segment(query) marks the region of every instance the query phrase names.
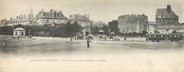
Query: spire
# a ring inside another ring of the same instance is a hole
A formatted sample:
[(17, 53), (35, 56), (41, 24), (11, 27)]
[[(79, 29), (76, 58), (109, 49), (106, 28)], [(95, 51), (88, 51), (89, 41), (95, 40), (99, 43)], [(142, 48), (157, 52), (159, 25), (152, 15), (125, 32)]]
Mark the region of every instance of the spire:
[(29, 17), (31, 22), (33, 21), (33, 11), (31, 6), (31, 10), (30, 15)]
[(33, 18), (33, 11), (31, 7), (31, 14)]

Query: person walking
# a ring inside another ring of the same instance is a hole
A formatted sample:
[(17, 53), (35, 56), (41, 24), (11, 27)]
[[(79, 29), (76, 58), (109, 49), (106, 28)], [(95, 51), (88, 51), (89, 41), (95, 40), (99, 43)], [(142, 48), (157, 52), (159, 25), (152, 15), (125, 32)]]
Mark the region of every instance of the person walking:
[(18, 39), (19, 41), (19, 37), (18, 35)]
[(87, 48), (91, 47), (90, 46), (90, 41), (91, 43), (89, 36), (87, 38)]
[(2, 46), (3, 44), (3, 48), (5, 48), (5, 42), (3, 40)]

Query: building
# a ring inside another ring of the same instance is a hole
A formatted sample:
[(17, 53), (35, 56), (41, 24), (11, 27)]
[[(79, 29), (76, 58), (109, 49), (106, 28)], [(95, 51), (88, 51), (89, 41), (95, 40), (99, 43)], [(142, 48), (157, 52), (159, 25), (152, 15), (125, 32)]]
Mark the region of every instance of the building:
[(152, 21), (149, 21), (147, 27), (147, 32), (150, 33), (155, 33), (156, 27), (156, 23)]
[(35, 21), (35, 19), (32, 12), (32, 8), (31, 11), (31, 13), (27, 15), (23, 14), (25, 15), (19, 15), (14, 18), (11, 17), (9, 20), (5, 20), (7, 19), (1, 21), (4, 27), (5, 26), (12, 26), (20, 24), (23, 25), (30, 25), (34, 23)]
[(59, 11), (52, 9), (49, 10), (51, 11), (44, 11), (43, 9), (39, 12), (38, 13), (36, 16), (36, 21), (39, 25), (50, 24), (66, 24), (68, 21), (67, 17), (65, 17), (63, 13), (61, 12), (63, 11)]
[(160, 33), (167, 34), (168, 33), (172, 33), (174, 31), (179, 32), (183, 32), (184, 26), (184, 25), (183, 25), (178, 22), (179, 18), (179, 16), (175, 14), (172, 10), (170, 5), (167, 5), (167, 8), (161, 8), (157, 9), (155, 17), (156, 21), (156, 30)]
[(8, 21), (7, 19), (1, 20), (0, 24), (2, 24), (0, 26), (12, 26), (20, 24), (23, 25), (32, 25), (35, 21), (35, 19), (32, 12), (32, 8), (31, 10), (31, 13), (27, 15), (23, 14), (25, 15), (19, 15), (13, 18), (11, 17)]
[(141, 33), (141, 32), (146, 30), (148, 21), (148, 17), (147, 16), (143, 14), (141, 15), (132, 14), (130, 15), (123, 15), (118, 17), (118, 27), (120, 30), (120, 32), (125, 33), (129, 33), (132, 32), (130, 33), (134, 32)]
[[(16, 18), (12, 18), (12, 17), (8, 20), (6, 20), (6, 22), (5, 26), (12, 26), (20, 24), (23, 25), (29, 25), (30, 24), (30, 20), (27, 15), (18, 15), (20, 16), (16, 16)], [(4, 19), (4, 21), (5, 21), (5, 20)]]
[(20, 15), (15, 17), (17, 18), (14, 20), (15, 19), (10, 19), (9, 23), (10, 22), (11, 23), (16, 22), (16, 25), (20, 24), (25, 25), (29, 24), (30, 23), (29, 19), (30, 20), (28, 16), (24, 15)]
[(14, 28), (13, 36), (16, 37), (25, 37), (25, 29), (21, 28), (16, 28), (15, 30)]
[(91, 27), (95, 27), (102, 28), (105, 24), (106, 26), (106, 23), (101, 21), (93, 21), (91, 25)]
[(91, 32), (90, 27), (92, 23), (92, 22), (89, 17), (89, 15), (83, 15), (77, 14), (73, 14), (69, 16), (69, 19), (71, 22), (72, 23), (76, 22), (83, 27), (83, 35), (90, 34)]

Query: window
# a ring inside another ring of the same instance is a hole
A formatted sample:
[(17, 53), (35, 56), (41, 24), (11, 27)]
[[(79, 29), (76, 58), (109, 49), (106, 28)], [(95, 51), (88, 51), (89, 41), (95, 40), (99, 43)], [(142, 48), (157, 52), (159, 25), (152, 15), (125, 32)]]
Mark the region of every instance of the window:
[(157, 37), (155, 35), (152, 37)]
[(176, 35), (172, 36), (175, 37), (176, 37)]
[(159, 22), (159, 20), (155, 20), (158, 22)]
[(161, 16), (158, 16), (158, 18), (161, 18)]
[(162, 15), (164, 13), (162, 10)]

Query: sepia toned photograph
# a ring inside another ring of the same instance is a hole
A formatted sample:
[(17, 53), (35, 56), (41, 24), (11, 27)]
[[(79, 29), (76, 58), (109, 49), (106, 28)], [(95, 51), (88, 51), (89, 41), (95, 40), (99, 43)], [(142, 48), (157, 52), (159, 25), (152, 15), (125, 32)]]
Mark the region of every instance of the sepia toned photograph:
[(0, 0), (0, 72), (184, 72), (184, 0)]

